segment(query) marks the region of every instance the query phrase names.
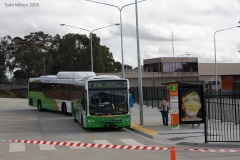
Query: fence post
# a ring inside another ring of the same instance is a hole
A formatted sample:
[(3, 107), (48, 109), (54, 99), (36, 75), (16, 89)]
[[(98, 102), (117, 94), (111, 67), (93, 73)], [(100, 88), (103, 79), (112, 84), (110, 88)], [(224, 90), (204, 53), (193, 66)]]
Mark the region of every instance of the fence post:
[(157, 87), (157, 107), (159, 110), (159, 98), (158, 91), (159, 87)]
[(154, 90), (153, 92), (153, 87), (151, 87), (151, 95), (152, 99), (151, 97), (152, 101), (152, 109), (154, 104), (153, 103), (153, 94)]
[(219, 92), (220, 98), (219, 96), (220, 100), (220, 114), (221, 122), (223, 122), (223, 109), (222, 104), (223, 106), (222, 101), (222, 90), (220, 88)]
[(170, 160), (176, 160), (176, 147), (174, 146), (173, 145), (170, 149)]

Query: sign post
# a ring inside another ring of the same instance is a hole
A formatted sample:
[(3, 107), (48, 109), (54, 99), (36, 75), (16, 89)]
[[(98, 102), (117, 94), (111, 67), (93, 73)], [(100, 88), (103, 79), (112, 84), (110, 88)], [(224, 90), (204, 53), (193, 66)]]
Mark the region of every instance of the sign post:
[(179, 109), (178, 94), (178, 84), (176, 83), (172, 83), (174, 84), (169, 84), (170, 101), (170, 103), (171, 110), (170, 111), (171, 121), (171, 125), (172, 129), (178, 129), (180, 128), (179, 123)]

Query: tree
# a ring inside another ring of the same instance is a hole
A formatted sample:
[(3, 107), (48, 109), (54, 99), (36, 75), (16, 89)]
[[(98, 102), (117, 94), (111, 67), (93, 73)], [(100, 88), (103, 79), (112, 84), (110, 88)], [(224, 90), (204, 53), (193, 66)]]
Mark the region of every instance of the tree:
[[(74, 34), (70, 33), (65, 35), (61, 38), (58, 34), (53, 37), (41, 31), (32, 33), (28, 35), (24, 36), (24, 38), (18, 37), (11, 39), (10, 35), (5, 37), (6, 38), (1, 38), (0, 49), (0, 73), (1, 77), (5, 72), (7, 66), (8, 72), (12, 74), (16, 80), (25, 78), (36, 77), (40, 76), (44, 74), (49, 75), (56, 74), (60, 71), (91, 71), (91, 54), (90, 39), (86, 35)], [(92, 37), (94, 72), (117, 72), (121, 71), (121, 62), (115, 62), (113, 57), (113, 53), (110, 52), (108, 47), (100, 45), (100, 38), (93, 34)], [(13, 73), (14, 70), (17, 73)], [(8, 59), (5, 57), (9, 57)]]
[(17, 37), (16, 36), (13, 40), (14, 49), (15, 47), (14, 53), (16, 64), (17, 67), (21, 69), (28, 77), (35, 77), (40, 76), (44, 74), (44, 67), (47, 68), (46, 64), (49, 64), (48, 59), (49, 54), (49, 49), (51, 45), (53, 37), (51, 36), (40, 31), (41, 32), (30, 33), (30, 35), (25, 36), (24, 39)]
[(109, 53), (109, 48), (105, 46), (101, 46), (100, 43), (100, 38), (99, 38), (95, 36), (97, 35), (93, 34), (93, 49), (94, 67), (94, 72), (101, 73), (117, 72), (117, 71), (121, 70), (118, 64), (121, 62), (116, 63), (114, 59), (113, 60), (113, 55), (110, 51)]
[(115, 62), (113, 66), (114, 66), (115, 73), (116, 72), (121, 72), (122, 70), (122, 64), (121, 63), (117, 61), (118, 62)]
[(10, 44), (11, 44), (12, 39), (11, 37), (7, 35), (7, 36), (1, 38), (0, 36), (0, 77), (5, 77), (6, 79), (6, 73), (8, 69), (8, 67), (10, 63), (10, 59), (12, 59), (12, 52)]
[(126, 70), (134, 68), (133, 67), (127, 64), (123, 66), (125, 67), (123, 68)]
[(90, 58), (89, 39), (85, 36), (87, 35), (72, 34), (68, 34), (64, 36), (63, 37), (60, 41), (57, 53), (53, 59), (57, 58), (57, 63), (61, 62), (60, 63), (60, 65), (55, 64), (55, 70), (61, 71), (59, 70), (68, 71), (89, 71), (91, 66), (90, 63)]

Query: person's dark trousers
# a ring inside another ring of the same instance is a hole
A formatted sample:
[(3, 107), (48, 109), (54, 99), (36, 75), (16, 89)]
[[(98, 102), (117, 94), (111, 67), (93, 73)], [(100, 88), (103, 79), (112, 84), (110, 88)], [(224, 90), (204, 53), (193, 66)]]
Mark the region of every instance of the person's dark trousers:
[(163, 121), (163, 125), (168, 126), (168, 111), (162, 110), (164, 111), (161, 111)]

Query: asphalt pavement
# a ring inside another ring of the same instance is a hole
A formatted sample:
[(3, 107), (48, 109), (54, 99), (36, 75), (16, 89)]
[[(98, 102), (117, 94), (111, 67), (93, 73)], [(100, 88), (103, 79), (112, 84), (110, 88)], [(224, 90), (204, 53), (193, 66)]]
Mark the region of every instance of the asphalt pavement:
[[(214, 148), (240, 148), (240, 146), (239, 142), (211, 142), (205, 143), (204, 128), (204, 124), (180, 124), (180, 125), (179, 129), (172, 129), (171, 125), (167, 126), (164, 126), (162, 122), (162, 117), (157, 107), (155, 107), (143, 105), (143, 117), (141, 120), (140, 116), (140, 112), (139, 105), (135, 103), (133, 107), (131, 109), (132, 119), (132, 124), (130, 130), (131, 130), (140, 134), (146, 137), (153, 139), (157, 141), (164, 146), (168, 147), (171, 146), (179, 146), (184, 147), (182, 146), (193, 148), (205, 147)], [(169, 125), (170, 123), (170, 114), (169, 116)]]

